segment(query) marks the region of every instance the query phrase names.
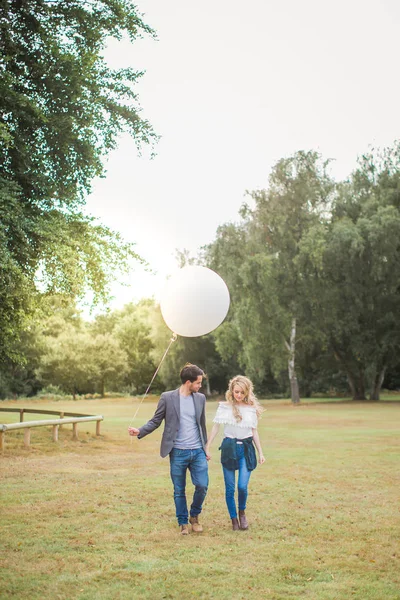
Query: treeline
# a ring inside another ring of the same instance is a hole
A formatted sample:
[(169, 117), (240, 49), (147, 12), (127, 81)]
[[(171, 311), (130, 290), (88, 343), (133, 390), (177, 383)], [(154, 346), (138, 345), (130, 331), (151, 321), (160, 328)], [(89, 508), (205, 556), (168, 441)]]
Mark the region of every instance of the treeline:
[[(155, 371), (168, 345), (172, 335), (163, 321), (160, 310), (153, 300), (143, 300), (135, 304), (128, 304), (122, 309), (98, 316), (92, 321), (85, 321), (72, 303), (65, 305), (65, 298), (54, 296), (44, 296), (41, 311), (22, 334), (17, 353), (23, 360), (2, 362), (0, 372), (0, 398), (34, 395), (42, 390), (52, 393), (67, 394), (72, 396), (97, 393), (102, 396), (108, 391), (130, 394), (143, 394), (148, 386)], [(228, 375), (227, 368), (216, 351), (214, 339), (209, 335), (199, 338), (179, 338), (172, 346), (151, 389), (152, 393), (179, 386), (179, 370), (188, 359), (203, 366), (209, 375), (206, 385), (207, 394), (224, 391)]]
[(341, 389), (347, 384), (354, 399), (378, 399), (383, 382), (388, 387), (400, 387), (400, 142), (382, 151), (372, 151), (359, 159), (357, 167), (346, 181), (335, 182), (329, 172), (329, 164), (317, 152), (297, 152), (294, 156), (280, 160), (271, 171), (268, 188), (249, 193), (249, 203), (241, 209), (241, 223), (221, 225), (214, 242), (204, 249), (203, 260), (226, 280), (232, 295), (232, 307), (227, 320), (215, 334), (217, 350), (224, 360), (235, 359), (260, 389), (265, 388), (272, 377), (278, 382), (284, 367), (288, 369), (292, 401), (297, 402), (300, 396), (331, 388)]
[[(230, 377), (242, 371), (252, 378), (259, 393), (265, 396), (291, 396), (293, 402), (316, 393), (351, 394), (354, 399), (378, 399), (382, 385), (389, 389), (400, 389), (400, 146), (398, 142), (391, 148), (362, 156), (355, 170), (346, 181), (336, 182), (329, 173), (329, 164), (317, 152), (299, 152), (278, 162), (272, 170), (267, 188), (248, 193), (249, 202), (241, 208), (239, 222), (224, 224), (218, 229), (215, 240), (191, 260), (185, 252), (180, 255), (183, 262), (194, 261), (213, 268), (225, 279), (231, 294), (231, 307), (226, 321), (212, 334), (197, 338), (180, 338), (174, 342), (151, 391), (160, 391), (178, 385), (177, 374), (186, 361), (196, 362), (206, 370), (206, 393), (224, 392)], [(171, 334), (163, 322), (159, 308), (153, 300), (144, 300), (98, 317), (92, 322), (84, 321), (73, 304), (60, 294), (43, 294), (39, 308), (0, 368), (0, 397), (34, 393), (49, 385), (71, 394), (118, 392), (140, 394), (144, 392), (168, 344)]]

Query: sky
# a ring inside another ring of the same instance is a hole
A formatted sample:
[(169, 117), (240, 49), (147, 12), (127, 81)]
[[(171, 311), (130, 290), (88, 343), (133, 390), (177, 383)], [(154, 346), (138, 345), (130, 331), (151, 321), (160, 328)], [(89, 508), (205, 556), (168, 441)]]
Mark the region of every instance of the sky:
[(107, 161), (105, 178), (95, 180), (87, 205), (88, 212), (135, 244), (136, 250), (151, 266), (153, 274), (136, 267), (125, 280), (128, 286), (114, 285), (112, 308), (120, 308), (127, 302), (153, 296), (159, 300), (167, 275), (177, 268), (176, 249), (187, 249), (195, 256), (200, 247), (213, 241), (219, 224), (239, 220), (238, 212), (246, 197), (246, 191), (268, 187), (268, 174), (278, 160), (299, 150), (317, 150), (326, 158), (333, 158), (332, 173), (337, 178), (345, 178), (355, 166), (356, 158), (371, 146), (388, 146), (400, 137), (400, 81), (398, 75), (400, 4), (397, 0), (249, 0), (205, 0), (198, 2), (178, 0), (136, 0), (146, 23), (156, 30), (158, 39), (147, 38), (133, 43), (111, 40), (105, 53), (111, 67), (131, 66), (146, 71), (136, 88), (143, 109), (142, 116), (148, 119), (161, 139), (156, 148), (156, 157), (152, 160), (146, 152), (139, 158), (134, 142), (125, 134)]

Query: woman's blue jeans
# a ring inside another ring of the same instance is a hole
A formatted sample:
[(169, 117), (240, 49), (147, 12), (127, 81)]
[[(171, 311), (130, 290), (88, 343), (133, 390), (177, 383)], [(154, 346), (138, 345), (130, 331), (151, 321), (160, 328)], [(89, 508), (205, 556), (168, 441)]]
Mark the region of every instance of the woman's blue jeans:
[(176, 515), (179, 525), (188, 524), (188, 512), (185, 489), (186, 487), (186, 476), (187, 470), (189, 470), (192, 482), (195, 487), (192, 503), (190, 509), (190, 516), (193, 517), (199, 515), (208, 489), (208, 464), (205, 453), (203, 448), (190, 450), (174, 448), (170, 454), (170, 473), (174, 488), (174, 498), (176, 510)]
[[(251, 473), (247, 468), (243, 444), (237, 444), (236, 450), (239, 461), (238, 480), (238, 506), (240, 511), (245, 510), (246, 506), (248, 491), (248, 484)], [(237, 513), (235, 501), (235, 477), (236, 471), (227, 469), (223, 465), (223, 470), (225, 485), (225, 497), (227, 506), (231, 519), (237, 518)]]

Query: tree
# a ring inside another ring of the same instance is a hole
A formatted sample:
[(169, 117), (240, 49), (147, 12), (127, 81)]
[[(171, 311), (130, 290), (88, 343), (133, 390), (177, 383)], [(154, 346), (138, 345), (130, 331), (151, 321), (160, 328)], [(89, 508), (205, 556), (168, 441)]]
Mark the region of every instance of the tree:
[(320, 300), (316, 312), (340, 367), (346, 374), (354, 399), (365, 400), (368, 388), (370, 399), (378, 400), (380, 391), (387, 369), (396, 366), (400, 344), (400, 329), (398, 317), (400, 308), (400, 143), (381, 152), (374, 151), (360, 158), (358, 167), (347, 181), (339, 186), (329, 226), (323, 229), (314, 229), (309, 235), (307, 255), (312, 258), (315, 275), (312, 284)]
[(114, 330), (114, 334), (121, 347), (125, 352), (127, 357), (127, 367), (125, 381), (131, 392), (136, 394), (145, 392), (154, 372), (156, 368), (152, 355), (152, 351), (154, 347), (154, 343), (151, 337), (151, 314), (154, 309), (154, 302), (145, 300), (135, 304), (127, 304), (119, 314), (119, 317)]
[(116, 144), (118, 134), (125, 130), (133, 136), (139, 147), (155, 140), (155, 135), (149, 123), (141, 117), (134, 85), (142, 73), (129, 68), (113, 70), (106, 63), (103, 53), (108, 37), (120, 38), (125, 34), (133, 41), (142, 35), (154, 35), (153, 31), (144, 23), (131, 0), (68, 0), (0, 0), (1, 71), (0, 88), (0, 149), (3, 161), (0, 166), (0, 337), (2, 341), (0, 356), (18, 359), (13, 348), (28, 315), (35, 309), (38, 289), (36, 278), (38, 273), (42, 290), (66, 293), (74, 297), (82, 296), (87, 286), (93, 290), (95, 300), (106, 299), (109, 282), (118, 268), (127, 268), (129, 259), (139, 259), (131, 244), (124, 244), (118, 235), (96, 223), (81, 211), (93, 177), (103, 175), (103, 158)]
[[(128, 389), (132, 393), (143, 393), (146, 389), (156, 368), (153, 358), (154, 341), (152, 333), (156, 308), (154, 301), (149, 298), (138, 302), (125, 305), (122, 309), (97, 316), (90, 328), (93, 335), (108, 335), (114, 338), (126, 355), (127, 363), (123, 381), (124, 389)], [(158, 386), (155, 381), (153, 388)]]
[(36, 323), (31, 322), (30, 326), (24, 330), (21, 334), (20, 340), (16, 341), (13, 349), (16, 354), (24, 357), (24, 362), (7, 359), (0, 364), (0, 399), (21, 396), (33, 396), (40, 390), (41, 386), (36, 374), (39, 366), (43, 350), (39, 333), (39, 329)]
[(50, 337), (55, 338), (70, 328), (80, 334), (84, 328), (84, 323), (76, 306), (68, 296), (43, 294), (39, 305), (26, 321), (27, 325), (20, 333), (20, 340), (15, 340), (12, 347), (15, 358), (4, 358), (0, 363), (0, 397), (7, 397), (25, 395), (31, 396), (41, 389), (43, 383), (39, 381), (37, 374), (43, 357), (48, 351), (48, 341)]
[(78, 393), (85, 393), (93, 390), (95, 383), (99, 376), (99, 372), (91, 350), (93, 342), (87, 331), (78, 331), (69, 325), (58, 337), (49, 336), (46, 340), (46, 349), (42, 356), (37, 374), (40, 381), (45, 384), (49, 384), (60, 387), (63, 391), (72, 394), (74, 399)]
[(123, 381), (127, 374), (128, 370), (128, 358), (126, 353), (121, 347), (117, 339), (109, 334), (104, 335), (96, 335), (88, 347), (90, 361), (94, 366), (94, 370), (96, 373), (96, 380), (101, 396), (105, 397), (106, 388), (116, 390)]
[(316, 152), (298, 152), (292, 157), (278, 161), (272, 171), (267, 189), (251, 192), (254, 208), (245, 205), (241, 211), (242, 223), (238, 225), (226, 225), (218, 230), (217, 239), (206, 251), (206, 259), (229, 283), (233, 308), (231, 320), (239, 340), (239, 362), (245, 366), (247, 373), (260, 385), (271, 368), (277, 377), (286, 361), (288, 368), (292, 402), (299, 403), (299, 391), (295, 364), (296, 344), (299, 332), (304, 335), (303, 339), (310, 339), (309, 329), (310, 325), (306, 317), (309, 309), (306, 283), (298, 264), (301, 242), (309, 229), (324, 219), (330, 205), (334, 184), (327, 171), (328, 165)]

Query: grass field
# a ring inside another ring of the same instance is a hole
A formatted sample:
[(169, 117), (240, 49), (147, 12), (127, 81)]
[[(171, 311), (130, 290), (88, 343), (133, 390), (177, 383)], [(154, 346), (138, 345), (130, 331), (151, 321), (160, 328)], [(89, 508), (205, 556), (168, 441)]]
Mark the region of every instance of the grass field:
[[(251, 528), (246, 532), (232, 532), (225, 502), (217, 439), (210, 465), (210, 486), (201, 520), (205, 533), (181, 538), (175, 520), (168, 461), (158, 455), (162, 427), (141, 441), (128, 438), (127, 431), (138, 402), (126, 399), (67, 402), (23, 401), (24, 408), (37, 407), (104, 415), (101, 438), (94, 437), (95, 423), (80, 424), (79, 441), (72, 442), (71, 426), (63, 427), (58, 444), (52, 442), (50, 429), (32, 428), (31, 449), (24, 449), (22, 432), (7, 432), (5, 450), (0, 458), (1, 484), (0, 598), (105, 600), (141, 598), (186, 600), (190, 598), (221, 599), (400, 600), (400, 439), (399, 434), (400, 402), (391, 396), (391, 402), (372, 403), (332, 402), (306, 402), (295, 408), (286, 401), (268, 401), (259, 429), (267, 461), (251, 475), (247, 513)], [(133, 425), (140, 426), (152, 415), (156, 404), (153, 397), (143, 403)], [(0, 413), (0, 422), (16, 422), (17, 414)], [(216, 408), (216, 402), (207, 403), (209, 428)], [(21, 402), (8, 401), (0, 406), (22, 407)], [(31, 419), (46, 418), (35, 415), (26, 415)]]

